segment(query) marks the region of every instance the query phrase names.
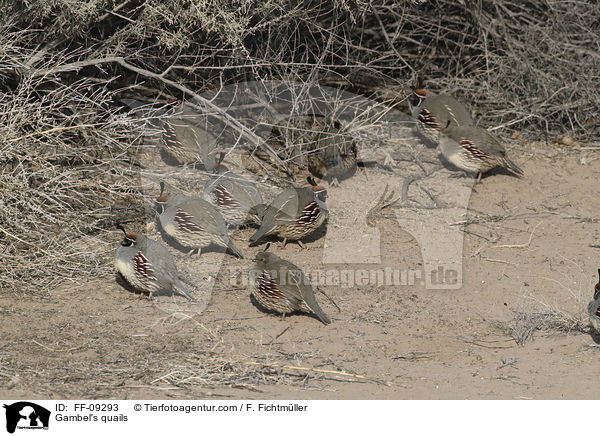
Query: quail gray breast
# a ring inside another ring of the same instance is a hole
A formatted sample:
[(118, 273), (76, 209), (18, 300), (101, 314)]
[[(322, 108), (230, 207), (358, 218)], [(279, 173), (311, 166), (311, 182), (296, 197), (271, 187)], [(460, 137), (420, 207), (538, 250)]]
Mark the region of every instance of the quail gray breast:
[(235, 247), (228, 234), (226, 221), (218, 210), (211, 204), (201, 198), (189, 196), (177, 196), (171, 197), (163, 193), (165, 184), (161, 183), (161, 194), (156, 200), (162, 209), (159, 218), (162, 229), (180, 245), (191, 248), (190, 254), (197, 249), (199, 254), (202, 249), (214, 244), (228, 248), (236, 257), (243, 258), (239, 250)]
[(503, 167), (520, 176), (523, 172), (508, 156), (504, 147), (495, 137), (486, 130), (482, 128), (471, 126), (448, 126), (444, 131), (440, 139), (440, 150), (444, 157), (451, 163), (462, 170), (481, 174), (498, 166)]
[(588, 312), (590, 319), (592, 325), (596, 332), (600, 333), (600, 269), (598, 269), (599, 281), (595, 286), (595, 289), (593, 299), (588, 305)]
[(219, 164), (215, 168), (216, 173), (205, 183), (204, 198), (219, 210), (228, 224), (237, 227), (250, 222), (260, 223), (264, 208), (264, 204), (261, 193), (255, 183), (239, 175), (233, 173), (224, 166)]
[(254, 244), (267, 235), (277, 235), (282, 238), (284, 248), (288, 239), (298, 241), (299, 245), (303, 246), (300, 239), (312, 233), (323, 224), (328, 215), (328, 210), (326, 205), (327, 191), (321, 186), (315, 186), (299, 188), (294, 187), (288, 188), (281, 192), (265, 210), (260, 227), (250, 238), (250, 242)]
[(165, 291), (171, 294), (179, 294), (191, 300), (195, 299), (191, 295), (193, 287), (182, 282), (178, 275), (174, 258), (168, 250), (161, 244), (145, 236), (126, 232), (122, 227), (118, 226), (125, 234), (124, 239), (115, 254), (114, 263), (117, 270), (130, 285), (141, 292), (148, 293), (151, 297)]
[(473, 120), (468, 110), (464, 105), (454, 98), (448, 95), (435, 95), (423, 89), (416, 89), (415, 94), (421, 99), (420, 104), (413, 110), (413, 118), (415, 119), (417, 130), (427, 138), (437, 144), (440, 138), (440, 134), (448, 127), (465, 126), (473, 125)]
[(252, 289), (252, 294), (259, 304), (269, 310), (285, 315), (297, 311), (302, 311), (315, 314), (324, 324), (328, 324), (332, 321), (323, 311), (316, 300), (312, 286), (303, 272), (295, 265), (269, 252), (259, 252), (256, 257), (256, 265), (250, 272), (250, 282)]

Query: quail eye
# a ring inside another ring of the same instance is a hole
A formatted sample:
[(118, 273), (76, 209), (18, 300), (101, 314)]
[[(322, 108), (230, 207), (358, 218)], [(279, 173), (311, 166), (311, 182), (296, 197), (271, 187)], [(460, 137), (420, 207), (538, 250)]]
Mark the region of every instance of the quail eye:
[(121, 244), (121, 245), (126, 247), (129, 246), (133, 245), (133, 241), (127, 238), (124, 238)]

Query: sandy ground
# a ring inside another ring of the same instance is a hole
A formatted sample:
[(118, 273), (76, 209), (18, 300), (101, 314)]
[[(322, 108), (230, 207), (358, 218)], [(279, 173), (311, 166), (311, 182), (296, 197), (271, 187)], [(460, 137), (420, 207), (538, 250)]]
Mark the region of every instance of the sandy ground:
[[(198, 260), (173, 249), (183, 271), (193, 270), (206, 303), (192, 307), (180, 298), (160, 297), (152, 301), (126, 290), (110, 271), (104, 278), (74, 282), (48, 292), (46, 297), (0, 293), (1, 334), (0, 341), (0, 398), (148, 398), (197, 399), (201, 398), (344, 399), (598, 399), (597, 366), (600, 350), (587, 330), (584, 309), (592, 295), (600, 261), (600, 249), (589, 247), (600, 240), (597, 210), (597, 189), (600, 172), (598, 155), (591, 151), (582, 165), (579, 151), (566, 146), (512, 144), (510, 153), (526, 172), (521, 180), (500, 171), (490, 174), (472, 191), (472, 181), (444, 167), (410, 185), (408, 202), (383, 209), (369, 227), (366, 216), (387, 184), (399, 196), (404, 178), (419, 168), (405, 164), (391, 149), (389, 167), (369, 166), (329, 191), (330, 218), (326, 229), (307, 241), (308, 251), (292, 243), (284, 249), (273, 243), (271, 250), (307, 270), (345, 271), (391, 269), (398, 271), (419, 271), (414, 283), (369, 283), (351, 286), (320, 286), (340, 305), (340, 313), (320, 294), (321, 307), (334, 318), (327, 327), (311, 316), (300, 314), (284, 318), (260, 311), (251, 301), (247, 287), (237, 281), (237, 274), (251, 269), (253, 256), (265, 246), (248, 247), (246, 241), (253, 229), (238, 231), (233, 238), (245, 257), (242, 261), (218, 252), (207, 252)], [(515, 322), (515, 314), (556, 316), (555, 326), (538, 330), (521, 346), (515, 338), (528, 324)], [(433, 289), (428, 280), (438, 261), (457, 268), (460, 282), (452, 289)], [(422, 155), (436, 158), (434, 150), (422, 148)], [(147, 232), (156, 239), (161, 238), (151, 224)], [(114, 240), (116, 249), (121, 236), (115, 231)], [(423, 165), (428, 169), (437, 169), (433, 163)]]

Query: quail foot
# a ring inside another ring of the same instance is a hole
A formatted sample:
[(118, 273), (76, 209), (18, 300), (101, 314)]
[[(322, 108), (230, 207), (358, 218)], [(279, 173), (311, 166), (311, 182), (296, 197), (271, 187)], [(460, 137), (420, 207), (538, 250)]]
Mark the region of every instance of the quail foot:
[(217, 142), (213, 135), (186, 119), (177, 117), (173, 117), (163, 122), (163, 127), (162, 138), (164, 149), (170, 157), (175, 158), (180, 164), (184, 164), (200, 162), (207, 171), (212, 171), (217, 163), (218, 151), (217, 146)]
[(312, 233), (322, 225), (328, 214), (326, 203), (327, 191), (322, 186), (312, 185), (314, 186), (298, 188), (294, 187), (288, 188), (281, 192), (265, 210), (260, 228), (249, 238), (252, 244), (256, 243), (262, 238), (268, 235), (277, 235), (283, 239), (283, 248), (289, 240), (296, 240), (301, 247), (305, 248), (300, 239)]
[(179, 278), (174, 258), (168, 250), (161, 244), (145, 236), (126, 232), (119, 224), (118, 228), (122, 230), (125, 235), (123, 240), (116, 252), (114, 264), (117, 270), (130, 285), (141, 292), (148, 293), (151, 298), (162, 291), (181, 295), (190, 300), (194, 300), (191, 294), (193, 287), (186, 284)]
[(600, 269), (598, 270), (599, 278), (599, 283), (595, 284), (595, 289), (593, 299), (588, 305), (588, 313), (590, 317), (590, 321), (592, 325), (596, 332), (600, 334)]
[(269, 310), (282, 314), (282, 320), (287, 314), (297, 311), (302, 311), (315, 314), (324, 324), (328, 324), (332, 321), (323, 311), (317, 302), (313, 289), (308, 279), (298, 267), (272, 253), (264, 251), (257, 254), (255, 261), (256, 265), (250, 272), (250, 282), (252, 289), (252, 294), (259, 304)]
[(413, 118), (415, 119), (417, 130), (427, 138), (437, 144), (444, 129), (448, 127), (465, 126), (473, 125), (473, 120), (468, 110), (464, 105), (454, 98), (448, 95), (433, 95), (432, 93), (422, 89), (418, 89), (414, 92), (420, 100), (420, 104), (413, 110)]
[(161, 181), (161, 194), (156, 200), (162, 209), (159, 218), (162, 229), (180, 245), (191, 248), (190, 254), (197, 250), (199, 256), (201, 250), (213, 243), (228, 248), (237, 258), (244, 258), (232, 242), (229, 237), (225, 220), (218, 210), (211, 204), (201, 198), (188, 196), (169, 196), (164, 193), (164, 183)]
[(232, 226), (238, 227), (249, 222), (260, 223), (264, 207), (262, 196), (255, 183), (229, 171), (224, 165), (218, 164), (215, 168), (215, 173), (206, 183), (204, 193), (204, 198), (220, 211), (227, 223)]
[(478, 173), (478, 181), (480, 180), (483, 173), (499, 166), (507, 169), (519, 177), (524, 172), (509, 158), (503, 145), (491, 134), (485, 129), (473, 126), (452, 126), (448, 125), (440, 139), (440, 150), (446, 160), (464, 171)]

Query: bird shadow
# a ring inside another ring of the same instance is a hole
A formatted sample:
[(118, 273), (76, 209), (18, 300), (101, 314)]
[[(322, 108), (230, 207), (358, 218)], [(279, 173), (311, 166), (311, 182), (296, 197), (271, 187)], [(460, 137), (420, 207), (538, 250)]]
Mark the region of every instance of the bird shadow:
[[(197, 249), (193, 249), (189, 247), (185, 246), (181, 244), (170, 235), (166, 233), (160, 224), (160, 221), (157, 219), (156, 225), (161, 237), (167, 244), (175, 249), (181, 253), (186, 255), (190, 254), (191, 249), (197, 253)], [(200, 254), (205, 253), (211, 252), (228, 254), (236, 257), (228, 248), (220, 246), (212, 242), (208, 247), (204, 247), (200, 250)]]
[(594, 328), (590, 328), (589, 335), (590, 333), (590, 336), (594, 342), (596, 344), (600, 344), (600, 332), (597, 332)]
[(413, 127), (413, 132), (416, 137), (420, 139), (422, 144), (427, 148), (429, 149), (433, 149), (437, 148), (438, 144), (438, 143), (433, 140), (425, 135), (418, 129), (415, 127)]
[(315, 231), (300, 240), (304, 243), (312, 243), (326, 236), (327, 230), (327, 222), (325, 222), (318, 228)]
[[(487, 179), (489, 177), (496, 175), (505, 175), (517, 178), (520, 178), (520, 176), (503, 167), (498, 166), (487, 171), (482, 175), (481, 180)], [(460, 168), (457, 167), (446, 159), (440, 152), (438, 156), (441, 162), (445, 168), (451, 171), (455, 171), (461, 173), (456, 176), (459, 177), (469, 177), (473, 174), (476, 176), (476, 173), (469, 173), (466, 172)]]
[[(249, 294), (250, 301), (257, 309), (263, 313), (279, 317), (281, 320), (282, 314), (274, 310), (268, 309), (261, 305), (256, 299), (253, 294)], [(321, 323), (322, 322), (315, 313), (311, 313), (306, 312), (297, 310), (292, 312), (285, 315), (285, 317), (298, 315), (300, 316), (309, 317), (315, 319)]]
[[(115, 282), (126, 290), (132, 294), (149, 298), (151, 295), (147, 292), (142, 291), (134, 287), (124, 278), (120, 272), (115, 273)], [(160, 289), (160, 291), (153, 293), (153, 297), (164, 296), (173, 296), (177, 294)]]
[[(313, 232), (299, 240), (304, 244), (311, 244), (325, 236), (327, 232), (327, 222), (325, 222), (317, 229)], [(282, 242), (283, 238), (279, 236), (275, 235), (269, 235), (261, 238), (257, 241), (248, 243), (250, 247), (254, 247), (262, 245), (268, 243), (275, 243)], [(288, 239), (286, 246), (290, 244), (295, 244), (299, 245), (296, 240)]]

